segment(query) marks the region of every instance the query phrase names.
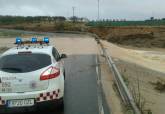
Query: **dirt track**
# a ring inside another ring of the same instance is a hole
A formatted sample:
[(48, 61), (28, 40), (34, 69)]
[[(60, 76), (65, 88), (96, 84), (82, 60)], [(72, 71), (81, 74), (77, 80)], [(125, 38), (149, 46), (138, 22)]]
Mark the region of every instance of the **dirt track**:
[(165, 65), (165, 50), (162, 49), (161, 51), (152, 51), (138, 50), (123, 48), (113, 44), (106, 41), (102, 41), (104, 45), (109, 51), (110, 54), (115, 58), (121, 59), (129, 62), (137, 64), (141, 66), (146, 67), (150, 69), (165, 73), (164, 67)]
[[(56, 34), (55, 36), (51, 37), (50, 38), (50, 44), (55, 46), (61, 53), (66, 53), (70, 55), (75, 54), (75, 55), (78, 54), (96, 54), (98, 53), (97, 44), (94, 39), (89, 36), (84, 35), (80, 35), (68, 34), (69, 35), (63, 34)], [(3, 42), (0, 42), (0, 47), (12, 47), (14, 46), (15, 38), (0, 38), (0, 40)], [(24, 40), (30, 40), (28, 35), (28, 38), (25, 37)], [(39, 37), (39, 39), (42, 39), (42, 37)]]

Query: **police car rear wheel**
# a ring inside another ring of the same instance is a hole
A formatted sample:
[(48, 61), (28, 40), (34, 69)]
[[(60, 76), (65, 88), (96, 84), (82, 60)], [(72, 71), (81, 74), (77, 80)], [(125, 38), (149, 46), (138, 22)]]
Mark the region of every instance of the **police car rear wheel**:
[(64, 109), (64, 101), (62, 97), (59, 101), (58, 107), (61, 111), (62, 110)]

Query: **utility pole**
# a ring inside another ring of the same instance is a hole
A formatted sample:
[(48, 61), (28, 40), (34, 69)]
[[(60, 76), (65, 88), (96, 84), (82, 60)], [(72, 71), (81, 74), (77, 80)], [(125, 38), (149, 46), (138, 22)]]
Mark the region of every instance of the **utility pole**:
[(73, 13), (73, 18), (75, 15), (75, 7), (72, 7)]
[(73, 6), (72, 9), (73, 13), (73, 17), (71, 18), (73, 18), (73, 22), (75, 22), (75, 8), (77, 8)]
[(98, 22), (100, 19), (100, 0), (98, 0)]

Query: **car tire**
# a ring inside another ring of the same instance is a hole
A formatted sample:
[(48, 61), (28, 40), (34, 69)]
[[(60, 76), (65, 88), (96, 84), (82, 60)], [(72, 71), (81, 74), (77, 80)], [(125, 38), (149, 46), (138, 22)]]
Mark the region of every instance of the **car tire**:
[(58, 107), (60, 110), (64, 110), (64, 99), (62, 97), (59, 101)]
[(64, 101), (62, 97), (60, 100), (59, 98), (59, 100), (54, 102), (54, 106), (56, 107), (52, 107), (51, 110), (53, 112), (63, 112), (64, 110)]

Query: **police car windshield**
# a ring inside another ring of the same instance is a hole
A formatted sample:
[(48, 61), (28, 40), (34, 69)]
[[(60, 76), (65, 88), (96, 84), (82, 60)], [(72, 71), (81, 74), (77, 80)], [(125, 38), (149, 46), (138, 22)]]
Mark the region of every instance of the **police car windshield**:
[(15, 55), (10, 55), (4, 56), (0, 58), (0, 70), (3, 71), (11, 73), (22, 73), (29, 72), (41, 69), (42, 68), (49, 66), (51, 63), (51, 57), (49, 55), (43, 54), (13, 54)]

